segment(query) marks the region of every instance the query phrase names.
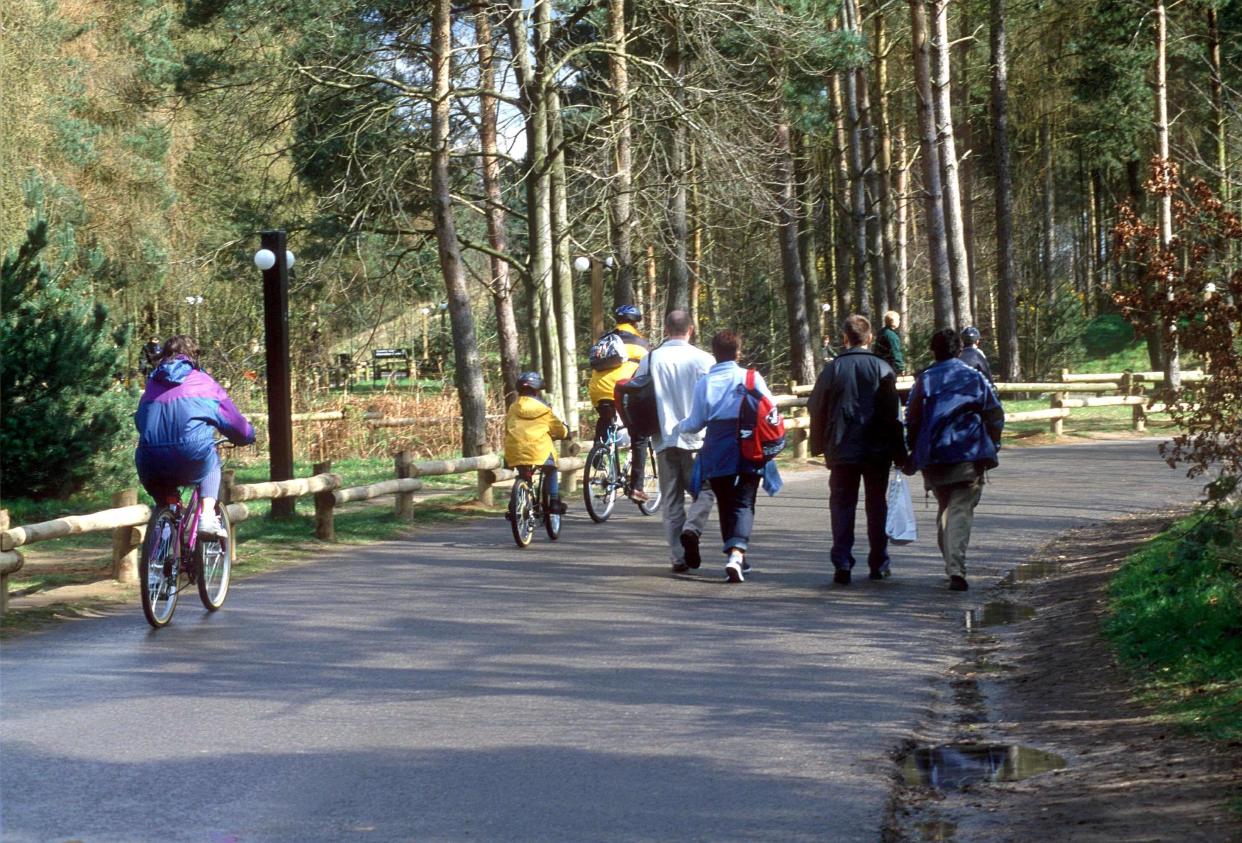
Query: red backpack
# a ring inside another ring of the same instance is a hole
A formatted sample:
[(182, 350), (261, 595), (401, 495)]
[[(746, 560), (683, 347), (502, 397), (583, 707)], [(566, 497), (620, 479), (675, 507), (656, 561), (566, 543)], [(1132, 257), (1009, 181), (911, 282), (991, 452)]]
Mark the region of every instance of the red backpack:
[(762, 464), (772, 459), (784, 449), (786, 442), (786, 433), (783, 417), (771, 398), (759, 392), (755, 386), (756, 369), (747, 369), (745, 388), (738, 416), (738, 440), (741, 457), (753, 463)]

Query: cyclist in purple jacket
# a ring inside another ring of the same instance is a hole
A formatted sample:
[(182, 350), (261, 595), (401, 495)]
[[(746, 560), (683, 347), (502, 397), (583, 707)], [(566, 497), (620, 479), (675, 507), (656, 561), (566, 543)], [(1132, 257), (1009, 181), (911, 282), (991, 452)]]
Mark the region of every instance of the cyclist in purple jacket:
[(135, 459), (138, 476), (147, 492), (160, 504), (178, 495), (179, 487), (198, 484), (202, 506), (198, 530), (200, 535), (219, 536), (224, 531), (215, 512), (221, 477), (221, 466), (214, 442), (216, 429), (236, 445), (251, 444), (255, 437), (253, 426), (238, 410), (222, 387), (197, 365), (198, 345), (191, 337), (175, 334), (164, 343), (161, 359), (149, 378), (135, 415), (139, 438)]

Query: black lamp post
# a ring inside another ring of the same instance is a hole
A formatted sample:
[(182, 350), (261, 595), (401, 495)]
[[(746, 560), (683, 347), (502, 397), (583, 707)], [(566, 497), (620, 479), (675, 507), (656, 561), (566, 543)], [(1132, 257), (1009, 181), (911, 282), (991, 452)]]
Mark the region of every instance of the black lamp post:
[[(255, 254), (255, 263), (263, 272), (265, 338), (270, 480), (275, 481), (293, 479), (292, 413), (288, 319), (288, 278), (293, 256), (286, 250), (286, 233), (282, 230), (261, 232), (261, 250)], [(271, 513), (273, 518), (291, 517), (294, 513), (294, 497), (273, 499)]]

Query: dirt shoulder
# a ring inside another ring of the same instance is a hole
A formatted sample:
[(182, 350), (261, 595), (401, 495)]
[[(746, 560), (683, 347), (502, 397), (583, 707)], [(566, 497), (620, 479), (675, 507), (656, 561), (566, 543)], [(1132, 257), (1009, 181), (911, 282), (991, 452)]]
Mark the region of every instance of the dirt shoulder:
[(1023, 841), (1242, 841), (1242, 742), (1222, 743), (1197, 738), (1168, 723), (1134, 698), (1134, 689), (1100, 634), (1108, 581), (1130, 551), (1170, 524), (1176, 513), (1159, 513), (1132, 517), (1071, 531), (1037, 552), (1032, 561), (1059, 563), (1059, 571), (1045, 578), (998, 588), (980, 596), (980, 603), (1000, 599), (1035, 608), (1034, 619), (963, 635), (964, 661), (947, 676), (939, 700), (918, 738), (920, 743), (970, 742), (1025, 745), (1064, 756), (1066, 768), (1014, 783), (977, 785), (942, 794), (907, 785), (903, 780), (895, 785), (886, 841)]

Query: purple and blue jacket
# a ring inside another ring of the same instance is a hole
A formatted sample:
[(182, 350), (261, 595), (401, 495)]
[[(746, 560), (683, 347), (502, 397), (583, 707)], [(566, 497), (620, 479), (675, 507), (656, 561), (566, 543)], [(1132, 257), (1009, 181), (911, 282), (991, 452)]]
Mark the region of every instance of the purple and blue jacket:
[(152, 372), (134, 417), (139, 434), (139, 442), (136, 455), (140, 476), (155, 473), (170, 477), (181, 475), (184, 470), (207, 464), (215, 454), (213, 443), (215, 429), (236, 445), (252, 444), (255, 437), (253, 426), (238, 410), (224, 389), (209, 375), (197, 368), (185, 357), (179, 356), (162, 363)]

